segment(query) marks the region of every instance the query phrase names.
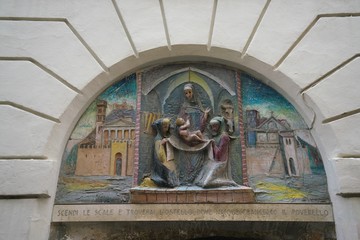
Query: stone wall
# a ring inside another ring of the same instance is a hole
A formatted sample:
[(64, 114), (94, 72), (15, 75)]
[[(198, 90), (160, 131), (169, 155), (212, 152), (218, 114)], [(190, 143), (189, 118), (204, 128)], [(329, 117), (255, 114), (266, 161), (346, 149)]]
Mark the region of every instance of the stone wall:
[[(149, 65), (182, 61), (206, 61), (224, 64), (246, 70), (281, 93), (293, 104), (306, 120), (323, 157), (328, 180), (328, 185), (335, 215), (336, 235), (338, 239), (359, 239), (360, 205), (360, 180), (359, 175), (360, 149), (359, 106), (360, 100), (358, 78), (359, 74), (360, 4), (358, 0), (334, 1), (320, 0), (298, 1), (279, 0), (223, 1), (144, 1), (140, 4), (136, 1), (54, 1), (0, 0), (0, 160), (0, 212), (0, 236), (4, 239), (48, 239), (53, 205), (62, 155), (71, 132), (85, 109), (100, 92), (112, 83), (130, 73)], [(260, 228), (260, 224), (254, 224), (255, 232)]]
[[(211, 239), (215, 240), (218, 239), (238, 240), (245, 239), (257, 240), (264, 239), (324, 239), (331, 240), (336, 239), (333, 223), (305, 223), (283, 222), (244, 222), (240, 223), (228, 222), (180, 222), (175, 223), (169, 222), (153, 222), (144, 224), (140, 222), (116, 222), (110, 222), (101, 224), (85, 223), (57, 224), (53, 229), (51, 233), (50, 240), (61, 239), (61, 236), (67, 236), (71, 239), (91, 239), (104, 240), (127, 239), (137, 240), (158, 239), (171, 240), (194, 239), (202, 240)], [(291, 236), (297, 236), (297, 238), (291, 238)]]
[(100, 148), (78, 148), (77, 164), (76, 166), (75, 175), (81, 176), (102, 175), (110, 175), (110, 160), (111, 148), (104, 148), (98, 147)]

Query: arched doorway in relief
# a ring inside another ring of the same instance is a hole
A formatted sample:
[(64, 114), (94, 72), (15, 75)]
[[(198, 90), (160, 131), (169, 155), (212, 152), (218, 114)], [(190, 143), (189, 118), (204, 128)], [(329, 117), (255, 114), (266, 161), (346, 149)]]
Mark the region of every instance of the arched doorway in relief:
[(121, 176), (122, 174), (122, 162), (123, 164), (122, 157), (122, 153), (119, 152), (115, 154), (115, 173), (117, 176)]
[(292, 158), (291, 159), (290, 157), (289, 162), (290, 167), (291, 175), (296, 175), (296, 171), (294, 159)]

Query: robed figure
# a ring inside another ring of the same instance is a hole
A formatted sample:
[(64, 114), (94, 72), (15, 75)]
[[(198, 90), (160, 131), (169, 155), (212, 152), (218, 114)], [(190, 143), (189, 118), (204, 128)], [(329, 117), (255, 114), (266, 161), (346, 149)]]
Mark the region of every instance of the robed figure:
[(153, 153), (152, 162), (152, 166), (151, 179), (157, 186), (162, 187), (175, 187), (179, 185), (179, 182), (176, 171), (176, 164), (174, 163), (174, 159), (172, 155), (171, 146), (167, 143), (167, 139), (170, 135), (170, 119), (166, 118), (162, 118), (155, 121), (152, 125), (153, 129), (156, 131), (156, 135), (154, 139)]

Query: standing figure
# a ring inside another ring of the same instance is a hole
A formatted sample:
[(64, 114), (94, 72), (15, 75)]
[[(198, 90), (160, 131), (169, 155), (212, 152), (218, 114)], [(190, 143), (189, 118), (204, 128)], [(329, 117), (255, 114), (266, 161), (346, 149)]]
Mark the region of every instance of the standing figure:
[(230, 135), (234, 133), (234, 107), (232, 102), (230, 99), (227, 99), (223, 100), (220, 107), (221, 107), (221, 115), (224, 119), (224, 121), (226, 125), (226, 130)]
[(151, 125), (156, 132), (156, 135), (154, 140), (152, 170), (150, 179), (158, 186), (163, 187), (175, 187), (179, 185), (179, 182), (176, 171), (176, 167), (173, 156), (172, 149), (168, 143), (167, 145), (167, 139), (170, 135), (170, 119), (166, 118), (155, 120), (155, 122)]

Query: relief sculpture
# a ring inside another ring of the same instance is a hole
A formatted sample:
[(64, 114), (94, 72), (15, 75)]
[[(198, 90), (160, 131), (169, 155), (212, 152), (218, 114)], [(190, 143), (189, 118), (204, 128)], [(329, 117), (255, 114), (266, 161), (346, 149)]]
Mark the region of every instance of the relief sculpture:
[[(153, 158), (150, 165), (151, 173), (148, 177), (147, 174), (140, 186), (176, 187), (181, 186), (197, 186), (203, 188), (210, 188), (232, 186), (238, 186), (241, 185), (232, 180), (231, 166), (229, 158), (234, 156), (230, 156), (231, 141), (238, 138), (234, 133), (235, 129), (233, 112), (234, 108), (232, 101), (228, 98), (219, 103), (219, 99), (214, 98), (213, 96), (218, 96), (223, 89), (221, 83), (211, 80), (213, 85), (207, 87), (207, 92), (203, 86), (208, 83), (201, 74), (194, 73), (187, 70), (175, 77), (178, 79), (178, 86), (173, 86), (172, 92), (163, 94), (169, 98), (161, 100), (166, 103), (158, 105), (166, 105), (160, 115), (165, 116), (153, 122), (154, 129), (156, 133), (154, 140), (154, 151)], [(159, 88), (151, 91), (166, 91), (167, 82), (165, 80)], [(231, 97), (229, 93), (225, 94), (221, 93), (226, 96)], [(219, 109), (213, 109), (216, 104)], [(242, 161), (238, 157), (236, 161)], [(183, 77), (190, 77), (187, 79)]]
[(144, 202), (146, 198), (147, 203), (195, 203), (248, 202), (281, 203), (285, 202), (308, 203), (329, 202), (324, 165), (316, 144), (306, 123), (291, 103), (273, 89), (260, 81), (245, 73), (235, 69), (208, 63), (178, 63), (151, 67), (130, 75), (114, 83), (96, 98), (82, 115), (72, 133), (64, 151), (59, 178), (56, 199), (56, 204), (87, 203), (115, 203)]
[[(163, 118), (156, 120), (153, 124), (156, 135), (154, 141), (154, 152), (152, 166), (152, 172), (150, 178), (156, 186), (165, 187), (175, 187), (181, 185), (196, 185), (205, 188), (211, 187), (232, 186), (238, 186), (232, 179), (229, 162), (230, 134), (233, 133), (233, 121), (227, 113), (227, 118), (220, 116), (214, 117), (208, 122), (210, 107), (204, 110), (201, 105), (201, 101), (196, 99), (194, 88), (193, 84), (186, 83), (183, 88), (185, 100), (175, 121), (175, 126), (172, 127), (173, 131), (171, 131), (171, 122), (170, 118)], [(227, 100), (228, 106), (231, 101)]]

